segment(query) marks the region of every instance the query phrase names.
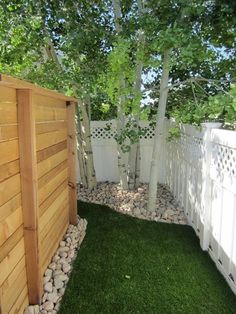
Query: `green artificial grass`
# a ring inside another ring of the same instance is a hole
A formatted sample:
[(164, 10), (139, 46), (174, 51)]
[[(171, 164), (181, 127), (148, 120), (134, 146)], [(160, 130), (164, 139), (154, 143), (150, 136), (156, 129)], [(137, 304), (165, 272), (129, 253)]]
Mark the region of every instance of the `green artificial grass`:
[(88, 220), (87, 233), (79, 251), (60, 309), (60, 314), (66, 313), (71, 314), (127, 313), (188, 314), (192, 313), (196, 314), (213, 313), (211, 314), (236, 313), (236, 298), (206, 252), (203, 252), (200, 248), (198, 239), (191, 227), (178, 225), (152, 222), (137, 219), (117, 213), (107, 207), (79, 202), (79, 214)]

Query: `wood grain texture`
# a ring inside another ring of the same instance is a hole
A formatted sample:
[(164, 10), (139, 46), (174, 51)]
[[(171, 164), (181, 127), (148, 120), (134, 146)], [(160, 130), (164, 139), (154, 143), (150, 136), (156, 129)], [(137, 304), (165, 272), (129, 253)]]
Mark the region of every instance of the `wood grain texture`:
[(76, 167), (76, 136), (75, 113), (75, 104), (74, 102), (71, 102), (67, 103), (67, 126), (68, 134), (67, 138), (68, 144), (68, 174), (69, 196), (69, 219), (70, 223), (75, 225), (78, 223), (77, 208), (77, 202), (76, 179), (76, 172), (77, 174)]
[(22, 208), (20, 207), (17, 209), (10, 215), (4, 220), (1, 222), (0, 223), (0, 247), (23, 223), (22, 214)]
[(37, 164), (38, 179), (39, 178), (40, 178), (50, 171), (62, 162), (66, 160), (67, 160), (67, 151), (66, 149), (57, 153)]
[(56, 91), (50, 90), (31, 83), (29, 82), (18, 79), (4, 74), (0, 74), (0, 85), (8, 88), (17, 89), (28, 89), (34, 92), (35, 95), (41, 95), (63, 100), (68, 101), (76, 101), (76, 99), (72, 97), (67, 96)]
[(58, 152), (63, 150), (67, 148), (67, 141), (64, 141), (57, 144), (42, 150), (37, 152), (37, 161), (38, 163), (50, 157)]
[(48, 133), (51, 132), (63, 129), (65, 129), (67, 126), (65, 121), (52, 121), (48, 122), (41, 122), (36, 123), (36, 134)]
[(55, 177), (51, 178), (51, 180), (38, 191), (38, 200), (40, 206), (53, 192), (54, 192), (56, 188), (62, 184), (67, 178), (68, 180), (68, 169), (66, 168), (57, 175)]
[(47, 230), (50, 230), (54, 224), (49, 221), (53, 218), (56, 218), (56, 220), (60, 218), (59, 212), (61, 208), (65, 208), (65, 205), (68, 204), (68, 191), (66, 190), (64, 190), (60, 195), (51, 205), (44, 214), (40, 217), (39, 224), (39, 228), (40, 234), (39, 232), (40, 239), (43, 239), (43, 230), (45, 229), (46, 225), (49, 225), (49, 229)]
[(52, 132), (41, 134), (36, 135), (36, 150), (38, 151), (54, 145), (60, 142), (62, 142), (66, 140), (67, 138), (67, 131), (66, 129), (62, 129), (62, 130)]
[(19, 314), (23, 313), (24, 309), (28, 306), (29, 303), (28, 298), (28, 288), (26, 284), (15, 302), (9, 311), (9, 314)]
[(11, 251), (1, 262), (0, 265), (0, 287), (6, 279), (24, 255), (25, 251), (24, 243), (24, 239), (22, 238)]
[(23, 225), (21, 225), (4, 243), (1, 247), (0, 245), (0, 262), (7, 256), (16, 245), (23, 237)]
[(32, 304), (37, 304), (41, 302), (42, 288), (41, 265), (39, 252), (38, 229), (38, 218), (37, 185), (37, 167), (36, 154), (35, 131), (35, 118), (34, 107), (32, 101), (32, 91), (28, 90), (17, 90), (18, 112), (20, 155), (21, 180), (22, 194), (22, 203), (24, 227), (25, 252), (26, 258), (26, 267), (29, 296), (29, 302)]
[(33, 102), (35, 106), (43, 107), (56, 108), (66, 108), (66, 101), (62, 99), (57, 98), (48, 96), (46, 95), (34, 94), (33, 97)]
[(1, 181), (0, 188), (0, 206), (7, 202), (21, 191), (20, 176), (20, 174), (17, 174), (13, 176), (2, 182)]
[(0, 125), (0, 142), (9, 140), (16, 139), (18, 136), (18, 129), (17, 124), (11, 124), (7, 125)]
[[(0, 314), (11, 313), (22, 313), (27, 305), (40, 303), (43, 289), (42, 283), (43, 273), (55, 251), (69, 224), (69, 187), (73, 189), (72, 184), (74, 180), (72, 174), (68, 180), (68, 165), (72, 165), (73, 159), (75, 138), (74, 117), (74, 98), (36, 86), (32, 84), (0, 74)], [(70, 145), (70, 155), (68, 151), (68, 145)], [(70, 118), (70, 123), (66, 120)]]
[[(42, 249), (44, 245), (44, 241), (46, 241), (50, 235), (55, 224), (56, 224), (58, 220), (59, 219), (53, 216), (52, 216), (50, 220), (44, 227), (40, 235), (40, 238)], [(60, 220), (63, 219), (65, 226), (68, 222), (68, 201), (64, 200), (62, 204), (61, 203), (57, 209), (57, 215), (60, 215)], [(64, 220), (63, 218), (64, 216)]]
[(17, 122), (17, 108), (16, 103), (12, 103), (7, 101), (6, 102), (2, 101), (0, 101), (0, 124), (16, 124)]
[(53, 108), (42, 106), (36, 106), (36, 122), (56, 121), (66, 120), (66, 109), (64, 108)]
[(67, 160), (64, 160), (53, 168), (38, 180), (38, 189), (42, 188), (45, 185), (50, 181), (50, 179), (54, 177), (66, 168), (68, 167), (67, 162)]
[(68, 213), (64, 212), (62, 219), (57, 221), (56, 229), (55, 227), (53, 230), (49, 235), (48, 238), (51, 238), (50, 245), (46, 246), (45, 244), (44, 247), (43, 247), (41, 252), (42, 254), (42, 268), (43, 272), (44, 272), (48, 264), (49, 264), (54, 252), (56, 251), (58, 247), (61, 240), (62, 240), (63, 236), (65, 233), (69, 224), (64, 222), (63, 219), (64, 218), (65, 218), (67, 214), (68, 217)]
[(14, 103), (16, 104), (16, 90), (14, 88), (10, 87), (2, 86), (0, 82), (0, 92), (1, 98), (0, 96), (1, 102)]
[(0, 222), (2, 222), (4, 220), (12, 213), (18, 208), (21, 206), (21, 193), (18, 194), (12, 198), (6, 203), (4, 205), (0, 206)]
[(19, 158), (19, 151), (18, 144), (18, 140), (10, 140), (12, 141), (1, 142), (0, 145), (0, 153), (1, 151), (0, 158), (0, 165), (13, 161)]
[(19, 163), (19, 159), (18, 159), (11, 162), (4, 164), (0, 166), (0, 182), (1, 182), (18, 173), (19, 173), (20, 169)]
[(68, 189), (68, 184), (67, 179), (66, 177), (65, 181), (61, 182), (63, 183), (57, 187), (50, 195), (39, 207), (39, 216), (41, 217), (48, 208), (60, 195), (64, 190)]
[(9, 312), (12, 307), (16, 302), (22, 291), (26, 285), (27, 281), (26, 274), (25, 262), (25, 258), (23, 257), (12, 271), (8, 277), (0, 288), (0, 292), (1, 304), (3, 313), (9, 313)]

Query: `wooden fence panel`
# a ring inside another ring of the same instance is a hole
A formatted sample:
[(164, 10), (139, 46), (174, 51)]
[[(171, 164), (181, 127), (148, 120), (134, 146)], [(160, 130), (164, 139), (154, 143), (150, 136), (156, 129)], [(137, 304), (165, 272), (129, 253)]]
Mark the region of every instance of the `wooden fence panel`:
[(39, 303), (41, 298), (43, 289), (42, 284), (43, 274), (59, 244), (59, 243), (69, 224), (77, 221), (70, 218), (72, 214), (77, 218), (76, 209), (76, 193), (71, 194), (71, 184), (75, 170), (75, 162), (71, 153), (75, 138), (74, 133), (70, 137), (74, 119), (73, 110), (68, 116), (68, 103), (73, 104), (76, 100), (58, 93), (41, 88), (26, 82), (2, 75), (0, 75), (0, 313), (22, 313), (27, 305)]

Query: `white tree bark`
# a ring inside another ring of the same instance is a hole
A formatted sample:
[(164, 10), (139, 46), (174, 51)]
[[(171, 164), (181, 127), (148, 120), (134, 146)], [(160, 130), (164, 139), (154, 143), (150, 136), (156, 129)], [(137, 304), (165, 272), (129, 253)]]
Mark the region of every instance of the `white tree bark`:
[(132, 190), (138, 187), (140, 182), (140, 158), (141, 160), (140, 151), (140, 145), (139, 140), (138, 142), (133, 144), (130, 149), (129, 156), (129, 189)]
[(148, 210), (153, 212), (156, 208), (157, 189), (157, 185), (159, 177), (159, 173), (158, 169), (163, 165), (157, 163), (160, 155), (163, 137), (164, 131), (164, 123), (168, 93), (168, 84), (170, 68), (171, 49), (164, 51), (163, 62), (163, 66), (161, 79), (160, 86), (160, 93), (158, 105), (158, 111), (156, 121), (156, 126), (155, 130), (154, 143), (152, 157), (150, 172), (149, 190), (148, 203)]
[[(120, 82), (120, 93), (117, 106), (117, 132), (118, 136), (120, 135), (125, 126), (125, 116), (124, 112), (125, 102), (126, 100), (124, 95), (123, 95), (125, 87), (125, 79), (122, 73), (121, 73), (119, 78)], [(122, 151), (122, 147), (123, 146), (118, 143), (117, 142), (118, 164), (118, 165), (120, 180), (121, 187), (126, 190), (128, 189), (128, 168), (126, 155), (127, 154)], [(114, 16), (115, 25), (117, 34), (119, 35), (122, 31), (122, 27), (119, 21), (122, 16), (121, 9), (120, 0), (112, 0)]]
[(91, 138), (90, 123), (88, 116), (87, 110), (86, 109), (86, 105), (84, 101), (78, 101), (79, 107), (81, 111), (82, 116), (81, 127), (82, 142), (85, 161), (85, 165), (88, 189), (92, 189), (97, 185), (95, 171), (94, 167), (93, 154), (91, 142)]
[[(139, 186), (140, 174), (140, 161), (141, 157), (140, 152), (140, 140), (138, 137), (137, 143), (135, 143), (131, 146), (129, 154), (129, 189), (132, 190)], [(142, 78), (143, 64), (143, 57), (140, 58), (140, 53), (143, 51), (145, 42), (145, 35), (143, 30), (139, 28), (137, 35), (137, 49), (136, 72), (136, 78), (134, 86), (134, 95), (141, 93)], [(144, 4), (142, 0), (138, 0), (138, 12), (139, 18), (141, 20), (144, 8)], [(135, 115), (135, 125), (136, 125), (133, 129), (136, 134), (139, 130), (139, 125), (140, 113)], [(141, 107), (141, 101), (139, 105)]]
[(80, 175), (80, 179), (82, 183), (85, 188), (88, 188), (88, 182), (86, 174), (86, 161), (84, 157), (85, 156), (83, 148), (82, 134), (80, 116), (79, 118), (79, 113), (78, 106), (76, 106), (77, 110), (77, 118), (76, 122), (77, 132), (77, 154), (78, 158)]
[[(78, 148), (79, 146), (80, 151), (78, 151), (78, 156), (80, 168), (81, 180), (82, 182), (87, 188), (92, 189), (96, 186), (97, 182), (96, 181), (96, 176), (94, 167), (93, 156), (91, 141), (90, 124), (90, 120), (88, 115), (88, 111), (86, 110), (86, 103), (79, 101), (78, 104), (80, 108), (82, 117), (82, 121), (78, 121), (79, 130), (80, 138), (77, 138)], [(49, 60), (53, 60), (62, 71), (65, 71), (62, 64), (61, 64), (55, 51), (54, 46), (52, 42), (48, 37), (47, 43), (47, 47), (45, 47), (45, 52)], [(77, 95), (77, 84), (73, 82), (72, 83), (75, 95)], [(91, 107), (90, 106), (90, 102), (88, 102), (87, 106)]]

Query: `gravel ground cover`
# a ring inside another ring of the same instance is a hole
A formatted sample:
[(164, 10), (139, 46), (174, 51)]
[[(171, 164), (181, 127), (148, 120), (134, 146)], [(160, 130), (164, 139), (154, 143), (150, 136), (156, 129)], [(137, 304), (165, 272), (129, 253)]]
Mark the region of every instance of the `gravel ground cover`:
[(82, 201), (87, 202), (104, 205), (106, 205), (115, 210), (138, 218), (157, 221), (170, 223), (183, 224), (187, 224), (187, 220), (183, 211), (174, 199), (172, 195), (166, 186), (160, 185), (158, 187), (157, 203), (156, 210), (152, 212), (147, 211), (148, 188), (148, 184), (142, 184), (137, 190), (131, 191), (125, 191), (116, 183), (98, 183), (97, 187), (91, 191), (85, 189), (81, 186), (78, 187), (78, 199)]

